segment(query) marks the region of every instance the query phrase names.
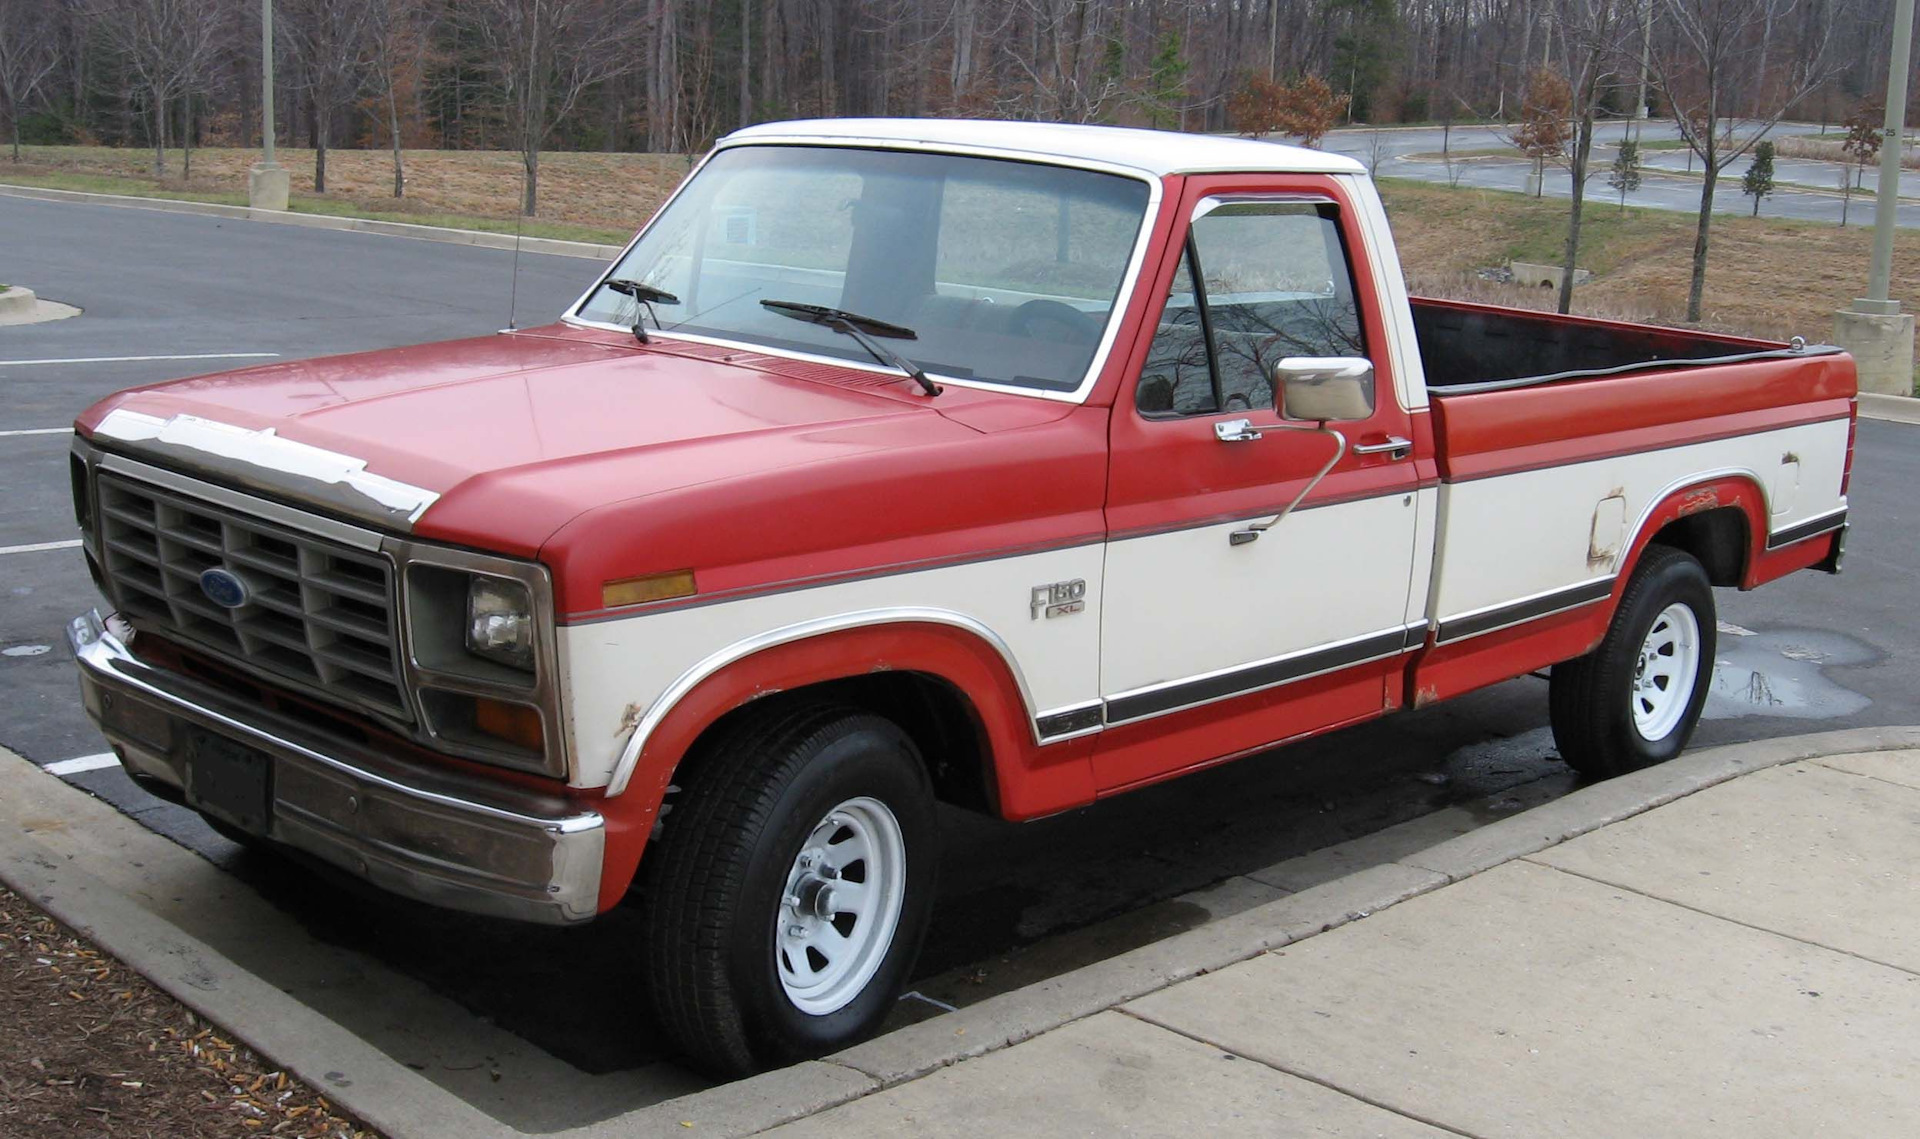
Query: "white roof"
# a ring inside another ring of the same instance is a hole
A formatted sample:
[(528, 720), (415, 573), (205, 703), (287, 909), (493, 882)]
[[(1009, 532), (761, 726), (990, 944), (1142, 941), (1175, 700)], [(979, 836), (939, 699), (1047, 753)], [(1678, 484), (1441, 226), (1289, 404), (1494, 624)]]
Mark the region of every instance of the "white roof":
[(1088, 125), (987, 120), (852, 118), (775, 122), (743, 128), (721, 139), (720, 146), (757, 142), (829, 142), (860, 145), (977, 148), (1130, 167), (1157, 176), (1190, 173), (1255, 171), (1287, 173), (1360, 173), (1365, 169), (1354, 159), (1318, 150), (1243, 138)]

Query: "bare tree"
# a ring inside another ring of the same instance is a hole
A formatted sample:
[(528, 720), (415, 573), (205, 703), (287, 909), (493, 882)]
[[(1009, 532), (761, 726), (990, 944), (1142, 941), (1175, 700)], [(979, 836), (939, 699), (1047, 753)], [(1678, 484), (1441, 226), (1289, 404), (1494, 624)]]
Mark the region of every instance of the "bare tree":
[[(539, 155), (556, 124), (570, 113), (588, 91), (604, 81), (633, 69), (637, 64), (634, 37), (641, 28), (617, 0), (470, 0), (462, 14), (506, 103), (510, 127), (522, 157), (525, 175), (522, 211), (527, 217), (536, 214)], [(656, 0), (665, 7), (673, 0)]]
[(215, 62), (220, 46), (221, 7), (216, 0), (80, 0), (109, 44), (122, 59), (149, 100), (155, 177), (165, 176), (168, 110), (173, 101), (200, 85)]
[(314, 187), (316, 193), (326, 193), (326, 165), (336, 111), (342, 103), (356, 95), (367, 76), (366, 59), (379, 0), (277, 0), (277, 28), (282, 30), (298, 59), (300, 82), (310, 96), (313, 115), (315, 156)]
[(1559, 23), (1565, 49), (1573, 129), (1570, 159), (1571, 195), (1557, 308), (1562, 314), (1570, 311), (1587, 181), (1597, 112), (1611, 85), (1622, 46), (1620, 42), (1626, 11), (1616, 0), (1563, 0)]
[(373, 0), (366, 36), (369, 81), (381, 101), (390, 141), (393, 169), (392, 197), (403, 198), (405, 185), (401, 119), (399, 106), (401, 85), (417, 80), (425, 65), (437, 12), (428, 0)]
[[(1714, 194), (1721, 171), (1748, 151), (1794, 107), (1833, 76), (1835, 69), (1829, 51), (1834, 24), (1834, 10), (1812, 8), (1820, 0), (1663, 0), (1668, 34), (1656, 43), (1652, 56), (1653, 72), (1683, 141), (1702, 162), (1702, 182), (1686, 320), (1701, 319)], [(1799, 13), (1804, 31), (1792, 58), (1781, 60), (1775, 51), (1765, 85), (1751, 83), (1762, 59), (1771, 53), (1770, 32), (1804, 3), (1810, 6)]]
[(60, 63), (56, 42), (57, 27), (53, 3), (49, 0), (4, 0), (0, 5), (0, 97), (4, 97), (11, 136), (13, 161), (20, 162), (20, 120), (27, 101)]

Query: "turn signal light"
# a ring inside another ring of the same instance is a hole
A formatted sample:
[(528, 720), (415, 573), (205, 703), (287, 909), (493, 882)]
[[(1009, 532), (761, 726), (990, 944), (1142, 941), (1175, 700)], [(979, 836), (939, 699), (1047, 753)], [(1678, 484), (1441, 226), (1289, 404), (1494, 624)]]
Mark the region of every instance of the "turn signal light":
[(539, 712), (530, 706), (484, 698), (475, 698), (473, 723), (476, 730), (537, 754), (544, 749), (543, 725)]
[(603, 582), (603, 608), (613, 608), (690, 596), (696, 592), (693, 570), (687, 569), (678, 571)]

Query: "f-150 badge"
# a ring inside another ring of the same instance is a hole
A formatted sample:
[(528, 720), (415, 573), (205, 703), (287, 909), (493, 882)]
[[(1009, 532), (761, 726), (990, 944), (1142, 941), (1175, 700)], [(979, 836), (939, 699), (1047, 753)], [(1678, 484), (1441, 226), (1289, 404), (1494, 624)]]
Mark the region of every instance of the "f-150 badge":
[(1086, 582), (1083, 578), (1032, 587), (1030, 599), (1030, 619), (1051, 618), (1079, 613), (1085, 609)]

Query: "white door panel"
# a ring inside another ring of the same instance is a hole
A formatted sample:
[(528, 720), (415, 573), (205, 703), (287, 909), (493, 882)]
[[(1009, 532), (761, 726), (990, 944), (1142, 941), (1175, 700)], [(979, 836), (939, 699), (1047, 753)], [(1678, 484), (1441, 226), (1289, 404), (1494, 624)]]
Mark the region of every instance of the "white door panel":
[(1119, 541), (1109, 545), (1102, 624), (1102, 689), (1107, 695), (1200, 675), (1403, 625), (1417, 514), (1411, 491), (1296, 512), (1249, 544), (1230, 546), (1229, 535), (1251, 519)]

